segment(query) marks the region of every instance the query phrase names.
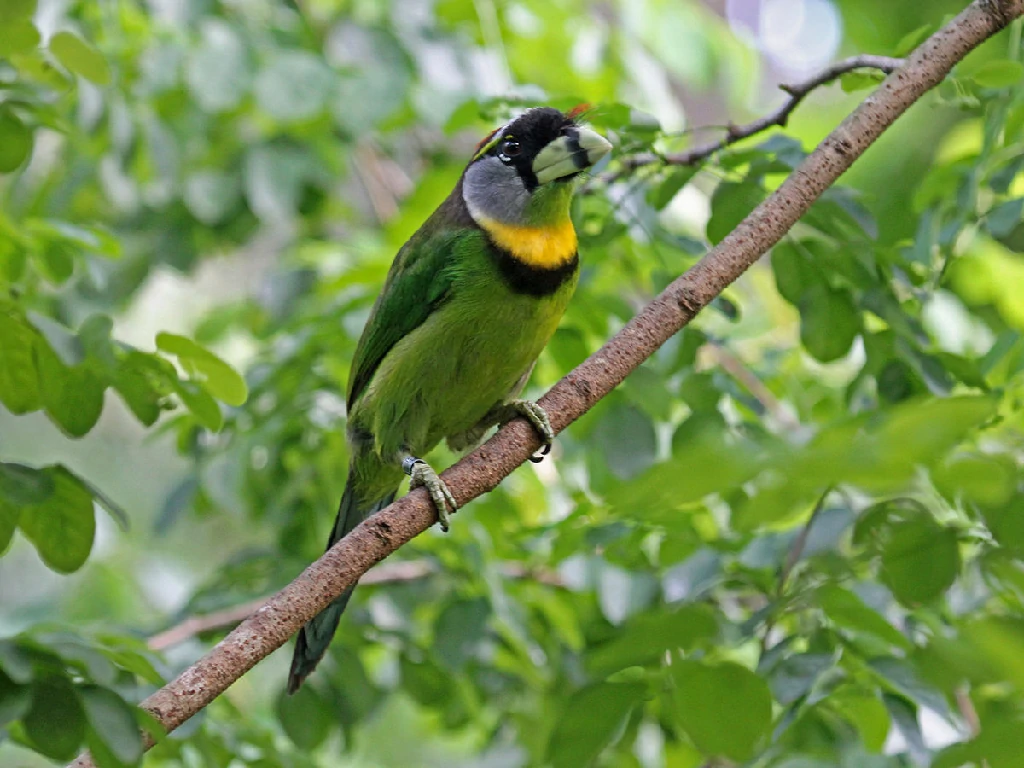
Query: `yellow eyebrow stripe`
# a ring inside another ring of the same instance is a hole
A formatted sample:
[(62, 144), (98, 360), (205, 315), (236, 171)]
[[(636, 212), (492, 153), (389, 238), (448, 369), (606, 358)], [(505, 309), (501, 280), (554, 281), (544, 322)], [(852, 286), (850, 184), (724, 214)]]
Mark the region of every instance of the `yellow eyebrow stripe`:
[(495, 244), (505, 250), (515, 259), (529, 266), (539, 269), (553, 269), (568, 263), (576, 255), (578, 244), (577, 236), (571, 220), (567, 218), (557, 224), (541, 227), (533, 227), (510, 225), (480, 216), (476, 220)]
[(477, 149), (476, 153), (473, 158), (473, 160), (477, 160), (497, 144), (500, 142), (503, 137), (502, 132), (504, 127), (497, 129), (481, 142)]

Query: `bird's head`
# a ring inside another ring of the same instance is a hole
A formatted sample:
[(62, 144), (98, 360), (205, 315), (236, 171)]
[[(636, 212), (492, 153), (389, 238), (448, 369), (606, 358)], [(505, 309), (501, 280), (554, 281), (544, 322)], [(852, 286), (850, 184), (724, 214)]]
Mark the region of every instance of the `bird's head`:
[(484, 219), (514, 226), (538, 226), (568, 215), (568, 205), (579, 174), (590, 168), (610, 151), (611, 145), (604, 137), (578, 123), (580, 109), (564, 113), (554, 108), (534, 108), (493, 132), (481, 142), (464, 175), (463, 196), (471, 215), (479, 222)]

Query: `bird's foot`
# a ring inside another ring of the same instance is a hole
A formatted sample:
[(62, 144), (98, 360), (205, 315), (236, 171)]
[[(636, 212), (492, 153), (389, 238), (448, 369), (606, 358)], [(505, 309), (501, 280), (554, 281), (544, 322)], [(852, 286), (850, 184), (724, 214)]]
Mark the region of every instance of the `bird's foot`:
[(535, 402), (526, 400), (514, 400), (506, 404), (511, 412), (510, 419), (516, 416), (522, 416), (531, 423), (542, 439), (542, 445), (539, 452), (530, 457), (530, 461), (537, 463), (541, 462), (550, 452), (555, 438), (555, 434), (546, 411)]
[(453, 514), (457, 511), (458, 505), (454, 497), (446, 485), (432, 468), (424, 460), (414, 457), (406, 457), (402, 463), (403, 471), (410, 476), (410, 488), (414, 489), (422, 486), (426, 488), (437, 511), (439, 521), (442, 531), (447, 532), (449, 528), (449, 506)]

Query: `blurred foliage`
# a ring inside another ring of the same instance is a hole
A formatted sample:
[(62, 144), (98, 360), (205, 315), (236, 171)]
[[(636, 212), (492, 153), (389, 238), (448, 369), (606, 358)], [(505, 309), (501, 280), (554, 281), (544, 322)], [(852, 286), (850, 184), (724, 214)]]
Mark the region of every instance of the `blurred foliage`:
[[(458, 516), (450, 536), (423, 535), (395, 557), (424, 563), (429, 576), (360, 588), (327, 661), (295, 697), (283, 695), (285, 654), (276, 655), (146, 756), (150, 766), (800, 766), (1017, 766), (1024, 706), (1024, 87), (1019, 24), (973, 54), (822, 198), (767, 259), (559, 439), (555, 460), (517, 474)], [(87, 746), (104, 767), (140, 764), (139, 728), (160, 731), (134, 704), (201, 654), (226, 628), (209, 629), (157, 653), (142, 638), (196, 616), (247, 603), (285, 584), (320, 553), (345, 477), (343, 388), (355, 342), (394, 252), (452, 187), (477, 137), (519, 105), (593, 103), (592, 122), (616, 141), (617, 153), (679, 150), (704, 136), (693, 129), (759, 114), (779, 97), (754, 86), (779, 79), (745, 37), (702, 2), (489, 0), (164, 0), (113, 2), (6, 0), (0, 7), (0, 560), (0, 761), (21, 766), (66, 760)], [(586, 357), (771, 191), (877, 78), (862, 72), (814, 94), (785, 130), (749, 139), (693, 169), (651, 165), (607, 184), (599, 174), (575, 205), (585, 266), (578, 294), (533, 377), (537, 393)], [(843, 54), (904, 54), (963, 3), (907, 0), (835, 0)], [(183, 298), (216, 269), (228, 276), (197, 314)], [(115, 444), (114, 467), (87, 461), (99, 434)], [(139, 317), (160, 317), (166, 329), (140, 338)], [(158, 511), (145, 516), (122, 500), (143, 497)], [(49, 588), (33, 552), (62, 579)], [(61, 433), (86, 447), (76, 461)], [(186, 285), (170, 300), (153, 286)], [(111, 531), (97, 504), (128, 530)]]

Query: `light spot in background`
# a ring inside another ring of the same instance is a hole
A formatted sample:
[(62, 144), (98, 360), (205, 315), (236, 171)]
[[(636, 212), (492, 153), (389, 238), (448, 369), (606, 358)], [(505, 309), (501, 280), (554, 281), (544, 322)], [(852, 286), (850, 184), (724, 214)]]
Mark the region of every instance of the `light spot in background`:
[(592, 25), (588, 25), (578, 30), (571, 51), (571, 60), (574, 68), (579, 72), (586, 75), (594, 75), (600, 70), (606, 54), (607, 34), (605, 28)]
[(685, 116), (679, 102), (673, 94), (666, 71), (655, 58), (645, 51), (642, 45), (633, 41), (625, 41), (620, 54), (624, 61), (625, 67), (631, 76), (631, 88), (625, 92), (625, 98), (636, 107), (655, 116), (663, 130), (671, 132), (682, 130), (686, 124)]
[(841, 20), (835, 7), (830, 0), (727, 0), (726, 17), (734, 32), (743, 39), (748, 39), (768, 57), (775, 66), (793, 75), (803, 75), (822, 67), (834, 58), (841, 39)]
[(197, 584), (197, 579), (178, 563), (152, 557), (143, 568), (137, 569), (135, 576), (149, 606), (161, 612), (170, 612), (178, 609), (187, 602)]
[(710, 217), (711, 210), (710, 199), (708, 195), (693, 184), (687, 184), (673, 199), (662, 213), (662, 220), (672, 231), (683, 232), (703, 232)]
[(516, 3), (507, 6), (504, 11), (505, 19), (509, 29), (515, 34), (525, 37), (538, 37), (543, 31), (543, 23), (533, 12), (523, 4)]
[(943, 350), (958, 354), (982, 355), (995, 343), (993, 335), (986, 325), (971, 314), (954, 294), (943, 291), (936, 291), (925, 303), (922, 313), (922, 320), (926, 329)]

